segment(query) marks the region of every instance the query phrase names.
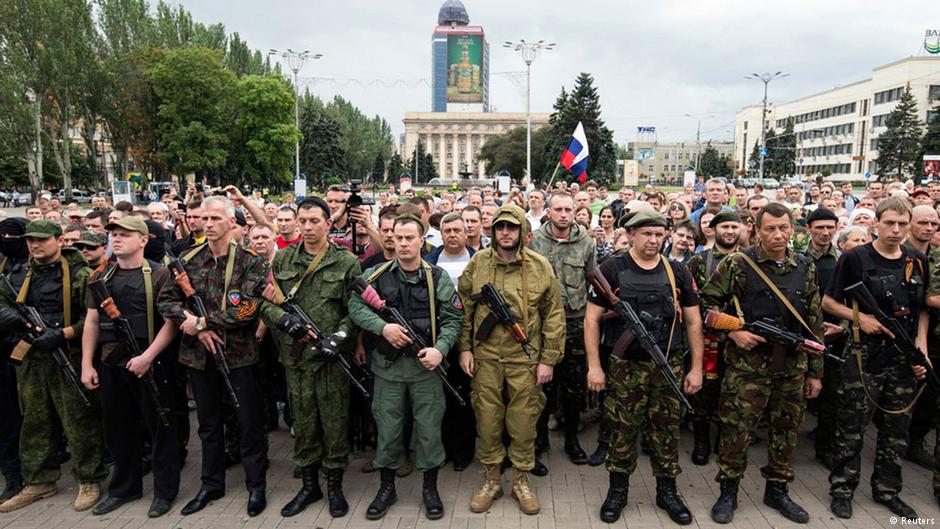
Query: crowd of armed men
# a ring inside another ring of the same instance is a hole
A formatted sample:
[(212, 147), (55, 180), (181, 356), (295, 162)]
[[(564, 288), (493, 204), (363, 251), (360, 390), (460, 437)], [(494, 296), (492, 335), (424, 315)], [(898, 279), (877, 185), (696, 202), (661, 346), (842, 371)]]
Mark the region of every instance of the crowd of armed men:
[[(180, 513), (193, 514), (226, 495), (226, 468), (243, 465), (250, 517), (266, 509), (267, 435), (283, 419), (291, 430), (297, 493), (280, 511), (287, 518), (324, 499), (333, 518), (348, 514), (342, 483), (351, 453), (373, 444), (375, 454), (360, 470), (380, 473), (380, 485), (365, 517), (380, 520), (397, 501), (396, 478), (422, 471), (421, 503), (429, 520), (445, 516), (436, 480), (447, 461), (459, 472), (478, 459), (484, 474), (468, 508), (486, 513), (507, 488), (523, 513), (536, 515), (541, 507), (530, 477), (550, 472), (539, 456), (549, 449), (549, 430), (563, 430), (564, 454), (575, 464), (606, 465), (610, 482), (599, 515), (607, 523), (620, 519), (640, 453), (647, 453), (656, 481), (656, 504), (678, 525), (694, 521), (678, 489), (680, 424), (690, 424), (695, 439), (690, 463), (704, 466), (715, 453), (720, 494), (709, 513), (714, 523), (732, 522), (751, 443), (766, 427), (765, 504), (793, 522), (806, 523), (810, 516), (789, 496), (797, 440), (807, 407), (819, 417), (812, 437), (817, 460), (828, 469), (832, 513), (850, 519), (866, 428), (874, 421), (878, 434), (871, 484), (873, 499), (900, 517), (918, 517), (900, 497), (903, 458), (935, 468), (937, 454), (926, 453), (923, 439), (935, 426), (938, 381), (932, 369), (940, 304), (940, 267), (936, 266), (940, 183), (871, 182), (862, 193), (820, 179), (777, 189), (736, 189), (718, 178), (670, 192), (621, 188), (615, 198), (593, 182), (501, 192), (489, 187), (422, 195), (381, 191), (375, 203), (338, 186), (299, 201), (288, 194), (279, 204), (230, 186), (210, 193), (194, 186), (142, 207), (95, 198), (90, 211), (43, 196), (20, 217), (0, 221), (0, 325), (3, 335), (0, 376), (0, 464), (5, 481), (0, 512), (5, 514), (57, 494), (61, 467), (68, 458), (79, 490), (73, 508), (102, 516), (142, 497), (144, 476), (152, 471), (153, 498), (147, 515), (157, 518), (174, 508), (190, 435), (190, 412), (194, 409), (201, 448), (201, 487)], [(587, 420), (598, 421), (594, 452), (586, 454), (577, 435)], [(932, 484), (940, 498), (940, 469)]]

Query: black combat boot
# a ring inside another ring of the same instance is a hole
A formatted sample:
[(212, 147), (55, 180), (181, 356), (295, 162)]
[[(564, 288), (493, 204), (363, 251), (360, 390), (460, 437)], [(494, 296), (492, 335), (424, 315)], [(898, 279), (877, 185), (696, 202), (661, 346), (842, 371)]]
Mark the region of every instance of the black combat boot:
[(707, 421), (696, 421), (693, 423), (694, 447), (690, 457), (693, 464), (701, 466), (707, 464), (711, 450), (710, 441), (710, 423)]
[(564, 402), (563, 407), (565, 422), (564, 426), (565, 430), (565, 444), (564, 449), (570, 460), (573, 464), (580, 465), (588, 464), (588, 456), (579, 444), (578, 437), (578, 431), (580, 407), (580, 400), (570, 398), (571, 402)]
[(440, 498), (437, 486), (438, 469), (436, 468), (424, 472), (423, 479), (422, 497), (425, 508), (426, 517), (430, 520), (436, 520), (444, 517), (444, 507)]
[(903, 458), (929, 470), (935, 470), (937, 466), (937, 462), (933, 455), (926, 450), (924, 446), (924, 438), (911, 438), (909, 442), (907, 450)]
[(340, 467), (326, 470), (327, 484), (327, 494), (328, 498), (330, 515), (335, 518), (342, 517), (346, 515), (348, 511), (348, 504), (344, 496), (342, 485), (344, 470)]
[(396, 473), (395, 469), (381, 468), (380, 473), (381, 478), (380, 487), (374, 499), (367, 509), (366, 518), (370, 520), (377, 520), (383, 518), (389, 509), (397, 500), (395, 484)]
[(605, 463), (608, 451), (608, 447), (606, 443), (599, 443), (596, 449), (592, 454), (589, 459), (589, 465), (594, 466), (599, 466)]
[(720, 495), (718, 499), (711, 509), (711, 518), (715, 523), (724, 524), (730, 523), (733, 519), (734, 513), (737, 507), (738, 481), (725, 479), (720, 482)]
[(656, 500), (656, 505), (667, 512), (671, 520), (677, 524), (682, 525), (689, 525), (693, 520), (692, 515), (676, 489), (676, 483), (674, 478), (664, 477), (657, 477)]
[(852, 497), (834, 497), (831, 499), (830, 508), (831, 512), (840, 518), (847, 519), (852, 518)]
[(318, 483), (318, 478), (319, 464), (314, 464), (301, 469), (302, 488), (289, 503), (284, 506), (281, 510), (282, 517), (291, 517), (300, 513), (310, 504), (323, 498), (323, 494)]
[(606, 523), (614, 523), (620, 518), (622, 511), (628, 500), (629, 484), (629, 475), (625, 473), (613, 472), (609, 472), (609, 487), (607, 495), (600, 511), (600, 520)]
[(810, 520), (808, 513), (791, 499), (788, 494), (788, 488), (786, 482), (767, 481), (763, 499), (764, 504), (777, 510), (786, 518), (797, 523), (806, 523)]

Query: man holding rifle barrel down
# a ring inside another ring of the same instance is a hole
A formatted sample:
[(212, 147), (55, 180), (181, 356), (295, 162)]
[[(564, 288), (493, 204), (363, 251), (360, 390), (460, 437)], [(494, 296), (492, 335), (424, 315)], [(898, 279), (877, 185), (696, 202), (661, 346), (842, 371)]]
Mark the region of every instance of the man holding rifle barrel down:
[[(682, 393), (694, 394), (702, 388), (703, 337), (699, 301), (691, 275), (685, 266), (668, 260), (659, 253), (666, 235), (666, 219), (656, 211), (640, 210), (624, 224), (634, 241), (630, 250), (606, 261), (596, 270), (588, 271), (587, 278), (591, 285), (584, 323), (585, 347), (588, 365), (587, 385), (591, 391), (601, 391), (609, 380), (610, 388), (606, 403), (611, 432), (607, 462), (609, 489), (600, 512), (600, 519), (608, 524), (617, 521), (627, 501), (630, 475), (636, 469), (639, 434), (645, 423), (650, 429), (651, 462), (656, 480), (656, 505), (665, 510), (674, 522), (683, 525), (692, 523), (692, 515), (677, 491), (675, 478), (681, 471), (678, 460), (679, 424), (683, 413), (691, 407)], [(605, 377), (600, 360), (601, 319), (606, 310), (614, 310), (620, 317), (605, 330), (619, 337), (610, 357), (609, 377)], [(691, 353), (691, 367), (681, 390), (677, 381), (682, 378), (682, 353), (686, 345), (684, 335)]]
[(378, 431), (374, 467), (380, 469), (381, 485), (367, 512), (367, 519), (381, 519), (397, 500), (395, 485), (396, 470), (406, 461), (402, 442), (404, 409), (410, 402), (414, 419), (417, 469), (423, 471), (422, 499), (428, 519), (441, 519), (445, 514), (437, 489), (438, 469), (444, 464), (445, 456), (441, 436), (441, 427), (445, 404), (441, 364), (443, 357), (455, 343), (460, 332), (462, 306), (449, 276), (443, 269), (422, 260), (421, 255), (426, 227), (419, 217), (402, 214), (394, 222), (396, 254), (393, 260), (367, 270), (353, 286), (353, 293), (349, 298), (349, 314), (355, 324), (364, 330), (382, 338), (372, 365), (375, 376), (372, 407)]
[[(0, 287), (0, 328), (19, 336), (21, 340), (11, 354), (11, 361), (19, 362), (18, 382), (23, 412), (20, 449), (24, 487), (20, 493), (0, 505), (0, 512), (10, 512), (57, 493), (56, 483), (60, 476), (58, 453), (61, 436), (64, 431), (74, 458), (73, 473), (80, 486), (74, 505), (76, 511), (91, 509), (100, 497), (99, 482), (107, 477), (107, 469), (102, 463), (103, 440), (100, 411), (96, 399), (90, 399), (83, 390), (73, 366), (80, 365), (80, 338), (85, 319), (85, 289), (90, 270), (79, 251), (61, 248), (61, 227), (53, 221), (37, 220), (28, 224), (24, 235), (30, 255), (29, 266), (19, 291), (13, 293), (5, 276)], [(28, 323), (34, 316), (39, 319), (38, 326)]]
[[(501, 465), (507, 453), (503, 443), (503, 432), (507, 430), (510, 440), (508, 455), (513, 468), (512, 494), (525, 514), (537, 514), (540, 509), (539, 501), (528, 480), (528, 475), (535, 464), (535, 426), (546, 400), (540, 386), (551, 381), (554, 368), (564, 354), (565, 334), (565, 315), (558, 282), (549, 262), (539, 254), (525, 247), (526, 229), (525, 211), (511, 203), (498, 208), (492, 222), (493, 241), (491, 246), (475, 254), (458, 281), (460, 298), (464, 303), (465, 316), (459, 342), (461, 368), (472, 378), (471, 400), (477, 420), (476, 453), (485, 470), (484, 484), (471, 498), (470, 509), (474, 512), (487, 512), (494, 500), (502, 496)], [(499, 310), (503, 317), (494, 312), (493, 295), (486, 296), (487, 285), (502, 295), (508, 305), (508, 310)], [(508, 319), (508, 315), (515, 316), (515, 323)]]
[[(353, 325), (347, 314), (348, 287), (361, 273), (359, 262), (354, 254), (331, 244), (327, 237), (331, 225), (329, 205), (320, 198), (312, 197), (300, 202), (297, 215), (302, 241), (276, 253), (272, 266), (272, 287), (261, 309), (262, 318), (273, 332), (280, 351), (280, 361), (284, 365), (290, 401), (294, 418), (294, 464), (301, 469), (302, 487), (293, 500), (281, 509), (282, 516), (293, 516), (303, 511), (307, 505), (324, 497), (318, 483), (320, 466), (325, 469), (330, 514), (334, 517), (344, 516), (349, 509), (342, 488), (344, 470), (348, 464), (349, 444), (348, 435), (350, 383), (337, 360), (328, 355), (340, 352), (324, 350), (319, 342), (334, 333), (342, 332), (353, 337)], [(284, 309), (284, 302), (296, 305), (325, 336), (318, 336), (300, 316)]]
[[(823, 366), (822, 351), (805, 347), (790, 347), (746, 330), (739, 326), (766, 320), (775, 323), (777, 328), (795, 331), (815, 343), (821, 342), (824, 328), (814, 264), (788, 247), (794, 228), (791, 210), (781, 203), (769, 203), (755, 215), (758, 244), (725, 257), (699, 293), (707, 321), (724, 322), (728, 317), (738, 320), (729, 332), (725, 350), (726, 368), (722, 384), (719, 418), (721, 424), (717, 479), (721, 492), (711, 511), (712, 520), (722, 524), (731, 522), (736, 508), (739, 483), (747, 464), (747, 449), (764, 412), (769, 416), (768, 463), (760, 471), (767, 483), (762, 501), (793, 522), (806, 523), (809, 518), (807, 512), (789, 497), (787, 484), (794, 480), (793, 463), (798, 428), (803, 418), (806, 398), (815, 398), (820, 391)], [(709, 318), (709, 311), (729, 313)]]
[(183, 251), (181, 259), (170, 266), (176, 281), (160, 291), (158, 304), (163, 317), (176, 323), (184, 334), (179, 350), (179, 361), (187, 367), (196, 402), (202, 448), (202, 487), (195, 497), (180, 511), (184, 515), (196, 513), (225, 494), (225, 456), (223, 434), (222, 392), (229, 391), (234, 402), (240, 431), (241, 455), (248, 492), (247, 512), (251, 517), (260, 514), (266, 506), (266, 449), (263, 406), (255, 366), (259, 360), (255, 335), (263, 292), (267, 283), (267, 265), (265, 259), (246, 250), (233, 239), (235, 217), (233, 204), (226, 197), (212, 196), (203, 201), (201, 209), (207, 242)]
[(154, 518), (167, 513), (179, 491), (181, 463), (172, 403), (176, 366), (163, 353), (172, 342), (178, 330), (172, 322), (161, 317), (157, 310), (156, 295), (173, 281), (168, 269), (143, 257), (149, 234), (147, 224), (138, 217), (126, 216), (107, 226), (116, 260), (91, 278), (82, 343), (82, 382), (89, 390), (100, 389), (105, 433), (114, 462), (113, 474), (108, 487), (108, 497), (94, 508), (93, 514), (100, 515), (110, 513), (128, 502), (141, 498), (143, 490), (141, 462), (142, 435), (136, 425), (142, 420), (150, 435), (154, 478), (154, 497), (147, 516)]

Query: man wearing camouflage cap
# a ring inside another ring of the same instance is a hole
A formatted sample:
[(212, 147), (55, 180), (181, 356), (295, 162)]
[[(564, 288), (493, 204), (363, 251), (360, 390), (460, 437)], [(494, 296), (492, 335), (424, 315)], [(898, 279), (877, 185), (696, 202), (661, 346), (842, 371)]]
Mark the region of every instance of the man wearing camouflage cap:
[(107, 260), (105, 256), (108, 244), (108, 234), (95, 231), (82, 231), (79, 237), (79, 240), (73, 243), (73, 247), (81, 252), (87, 262), (89, 267), (94, 271), (99, 271), (103, 269)]
[[(24, 417), (21, 434), (20, 454), (24, 487), (20, 493), (0, 505), (0, 512), (10, 512), (57, 493), (56, 483), (59, 479), (58, 452), (60, 437), (64, 431), (74, 458), (73, 473), (79, 483), (79, 492), (73, 507), (79, 512), (94, 506), (100, 495), (99, 482), (107, 477), (107, 470), (102, 463), (103, 440), (100, 410), (95, 397), (89, 398), (90, 405), (86, 406), (55, 361), (52, 354), (58, 347), (64, 349), (73, 366), (80, 365), (80, 341), (85, 315), (85, 288), (90, 272), (84, 259), (77, 251), (61, 248), (61, 226), (53, 221), (37, 220), (28, 224), (24, 235), (30, 255), (29, 268), (18, 292), (6, 292), (0, 300), (0, 331), (12, 332), (31, 341), (18, 344), (18, 351), (25, 354), (17, 374)], [(7, 297), (15, 298), (17, 303), (33, 307), (41, 314), (47, 326), (35, 338), (27, 336), (27, 326)]]
[[(659, 372), (649, 353), (638, 340), (615, 345), (610, 356), (609, 377), (605, 375), (600, 360), (601, 319), (605, 312), (613, 309), (608, 300), (595, 288), (589, 294), (584, 324), (586, 353), (588, 365), (587, 383), (589, 391), (602, 391), (609, 380), (610, 390), (605, 402), (611, 433), (607, 463), (609, 475), (609, 490), (600, 512), (600, 519), (608, 524), (617, 521), (627, 501), (630, 475), (637, 467), (639, 433), (646, 423), (650, 426), (651, 462), (656, 482), (656, 505), (665, 510), (674, 522), (684, 525), (692, 523), (692, 515), (677, 491), (675, 478), (681, 471), (678, 461), (679, 424), (682, 414), (680, 400)], [(682, 380), (682, 351), (685, 346), (684, 335), (691, 353), (691, 366), (684, 382), (684, 393), (693, 394), (701, 389), (703, 344), (699, 301), (691, 275), (682, 264), (668, 260), (659, 253), (666, 235), (666, 220), (658, 212), (643, 209), (635, 213), (625, 224), (634, 242), (630, 250), (607, 260), (598, 269), (619, 299), (631, 305), (637, 314), (643, 314), (643, 322), (665, 355), (676, 380)], [(604, 332), (619, 337), (631, 330), (619, 317)]]

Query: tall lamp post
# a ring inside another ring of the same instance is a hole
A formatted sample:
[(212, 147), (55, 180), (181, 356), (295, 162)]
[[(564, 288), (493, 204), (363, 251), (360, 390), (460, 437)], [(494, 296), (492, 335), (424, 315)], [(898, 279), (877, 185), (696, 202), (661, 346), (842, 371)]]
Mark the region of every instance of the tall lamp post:
[(761, 128), (761, 146), (759, 160), (759, 170), (758, 181), (763, 184), (764, 170), (764, 161), (766, 157), (766, 126), (767, 102), (768, 86), (771, 81), (777, 78), (782, 78), (790, 75), (781, 71), (771, 74), (767, 73), (761, 74), (753, 73), (745, 77), (745, 79), (762, 81), (764, 85), (764, 89), (762, 113)]
[[(297, 52), (289, 48), (283, 51), (274, 49), (268, 50), (268, 56), (274, 55), (283, 58), (293, 73), (294, 88), (295, 96), (295, 125), (299, 131), (299, 93), (298, 74), (308, 59), (316, 60), (322, 58), (322, 54), (312, 54), (307, 50)], [(300, 144), (298, 139), (295, 143), (295, 181), (300, 178), (299, 164)]]
[(547, 43), (543, 40), (531, 43), (521, 39), (517, 42), (504, 41), (503, 48), (512, 49), (519, 53), (526, 65), (526, 172), (526, 176), (531, 180), (531, 115), (530, 111), (531, 91), (531, 65), (537, 57), (540, 50), (550, 51), (555, 47), (556, 43)]
[(697, 175), (699, 167), (701, 154), (700, 134), (701, 130), (701, 123), (703, 119), (708, 119), (716, 117), (712, 115), (704, 116), (698, 116), (686, 113), (685, 116), (697, 120), (696, 145), (696, 156), (694, 165), (694, 169)]

